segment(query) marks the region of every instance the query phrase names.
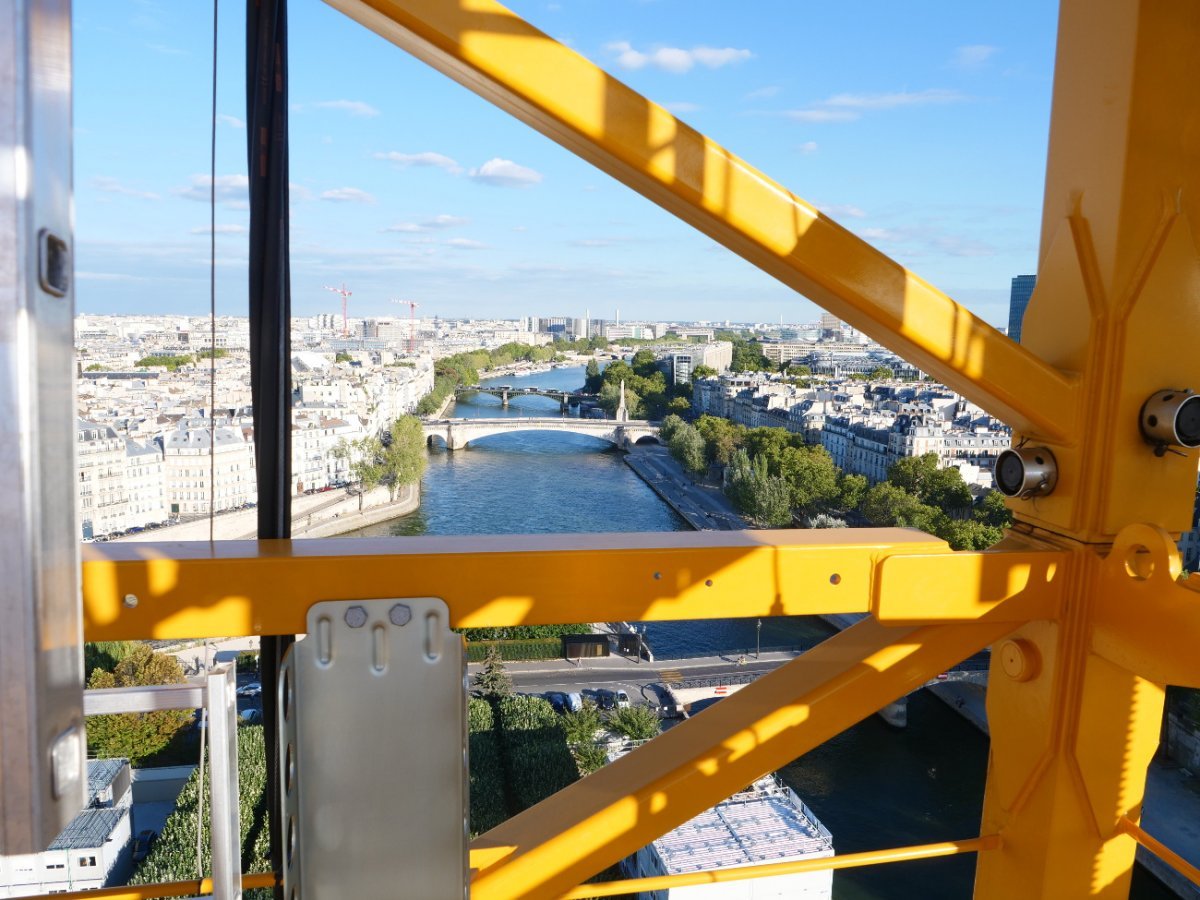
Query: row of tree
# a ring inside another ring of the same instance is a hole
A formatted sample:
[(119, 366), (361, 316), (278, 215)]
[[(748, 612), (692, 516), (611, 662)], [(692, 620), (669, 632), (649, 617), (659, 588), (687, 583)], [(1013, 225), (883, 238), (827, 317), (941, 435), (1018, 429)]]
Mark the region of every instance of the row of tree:
[(334, 447), (333, 454), (336, 458), (349, 460), (351, 474), (360, 485), (359, 506), (361, 511), (365, 494), (381, 484), (386, 487), (393, 502), (400, 487), (418, 482), (424, 473), (427, 463), (424, 435), (420, 421), (414, 416), (406, 415), (395, 420), (387, 431), (377, 436), (368, 436), (351, 442), (343, 439)]
[(661, 435), (680, 464), (694, 475), (703, 475), (713, 467), (723, 470), (725, 492), (742, 514), (765, 527), (787, 527), (798, 517), (808, 527), (844, 527), (848, 516), (874, 526), (914, 527), (941, 537), (957, 549), (982, 549), (998, 541), (1012, 519), (1001, 495), (992, 490), (977, 502), (957, 468), (939, 468), (936, 454), (900, 459), (890, 468), (888, 480), (872, 487), (864, 476), (842, 472), (822, 446), (806, 445), (802, 437), (780, 428), (748, 428), (718, 417), (703, 415), (692, 425), (673, 415), (663, 420)]

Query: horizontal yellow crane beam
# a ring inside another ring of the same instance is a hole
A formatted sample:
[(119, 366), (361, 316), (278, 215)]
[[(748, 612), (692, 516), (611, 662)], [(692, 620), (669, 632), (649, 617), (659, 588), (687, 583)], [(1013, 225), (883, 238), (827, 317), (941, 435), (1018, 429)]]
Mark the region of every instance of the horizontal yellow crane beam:
[[(618, 620), (632, 621), (772, 616), (849, 612), (875, 613), (881, 620), (905, 623), (1052, 618), (1058, 610), (1065, 553), (1046, 551), (954, 553), (939, 539), (908, 529), (824, 529), (813, 530), (441, 537), (204, 542), (163, 544), (112, 542), (84, 545), (83, 575), (85, 633), (88, 640), (197, 638), (304, 632), (306, 610), (318, 601), (431, 596), (446, 601), (454, 626), (496, 626)], [(892, 577), (882, 577), (902, 557), (910, 557)]]
[(867, 618), (707, 710), (475, 839), (471, 856), (491, 861), (472, 878), (471, 900), (558, 897), (587, 878), (770, 772), (797, 758), (898, 697), (903, 696), (962, 659), (1004, 636), (1014, 626), (1005, 623), (889, 628)]
[(1078, 407), (1076, 377), (1058, 370), (1002, 334), (939, 291), (742, 160), (493, 0), (327, 0), (331, 5), (538, 130), (896, 352), (1024, 433), (1067, 444), (1073, 440)]

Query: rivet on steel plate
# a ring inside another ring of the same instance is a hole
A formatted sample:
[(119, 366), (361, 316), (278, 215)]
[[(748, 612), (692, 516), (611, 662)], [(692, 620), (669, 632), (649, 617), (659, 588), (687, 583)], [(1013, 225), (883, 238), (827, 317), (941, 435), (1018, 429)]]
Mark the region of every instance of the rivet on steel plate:
[(136, 608), (139, 602), (138, 597), (134, 594), (126, 594), (123, 599), (124, 605), (128, 608)]
[(348, 608), (344, 617), (345, 623), (352, 628), (361, 628), (366, 624), (368, 616), (366, 611), (363, 607), (355, 605)]
[(403, 627), (411, 621), (412, 615), (410, 607), (404, 604), (397, 603), (389, 610), (389, 619), (394, 625)]

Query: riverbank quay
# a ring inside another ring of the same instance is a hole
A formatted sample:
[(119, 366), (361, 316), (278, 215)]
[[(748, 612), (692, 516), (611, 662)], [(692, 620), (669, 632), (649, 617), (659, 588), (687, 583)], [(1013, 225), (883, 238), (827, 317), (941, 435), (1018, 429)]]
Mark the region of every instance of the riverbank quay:
[[(340, 490), (292, 497), (292, 538), (331, 537), (416, 511), (420, 504), (420, 487), (414, 484), (401, 487), (393, 501), (386, 487), (376, 487), (364, 496), (360, 511), (359, 495)], [(210, 540), (210, 522), (207, 516), (114, 539), (126, 542), (204, 541)], [(257, 538), (257, 511), (254, 507), (218, 514), (213, 520), (212, 538), (216, 540), (252, 540)]]
[(695, 530), (740, 530), (752, 527), (734, 508), (726, 496), (717, 488), (698, 484), (682, 468), (665, 447), (640, 445), (630, 448), (624, 462)]

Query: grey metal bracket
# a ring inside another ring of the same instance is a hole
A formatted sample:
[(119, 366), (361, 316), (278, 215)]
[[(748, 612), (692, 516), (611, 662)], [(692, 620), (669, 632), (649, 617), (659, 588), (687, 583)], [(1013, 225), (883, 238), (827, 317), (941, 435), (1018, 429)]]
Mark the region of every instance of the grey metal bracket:
[(281, 663), (278, 682), (279, 765), (284, 855), (284, 896), (292, 900), (406, 898), (467, 898), (467, 788), (465, 655), (461, 636), (451, 631), (446, 603), (433, 597), (360, 601), (328, 601), (312, 605), (307, 616), (308, 634), (289, 649)]

